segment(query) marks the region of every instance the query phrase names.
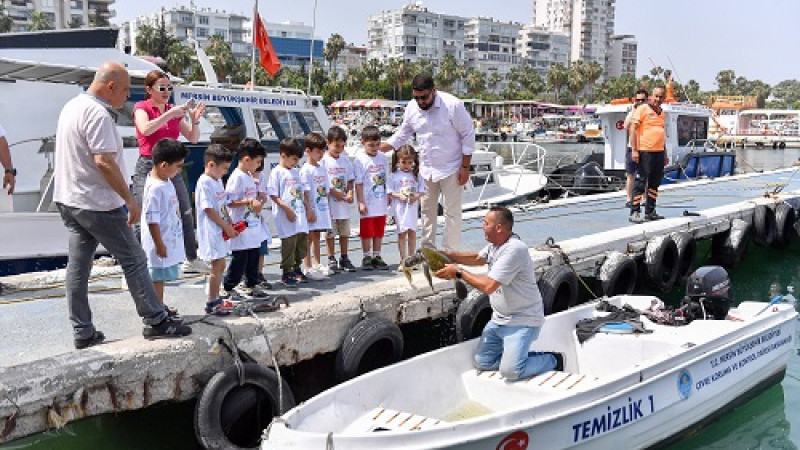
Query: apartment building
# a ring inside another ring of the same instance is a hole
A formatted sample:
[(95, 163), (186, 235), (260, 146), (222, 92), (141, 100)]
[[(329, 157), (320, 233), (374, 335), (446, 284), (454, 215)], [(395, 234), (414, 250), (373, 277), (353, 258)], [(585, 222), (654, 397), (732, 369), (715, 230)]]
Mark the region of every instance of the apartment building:
[(490, 18), (479, 17), (466, 20), (465, 24), (464, 45), (466, 55), (465, 63), (468, 68), (475, 69), (486, 74), (497, 73), (504, 76), (513, 68), (520, 65), (520, 56), (517, 51), (519, 35), (522, 25), (514, 22), (500, 22)]
[(371, 16), (368, 21), (368, 42), (367, 59), (375, 58), (381, 60), (395, 59), (410, 62), (426, 59), (437, 65), (445, 54), (452, 55), (460, 64), (465, 62), (464, 30), (467, 19), (463, 17), (438, 13), (428, 10), (420, 1), (393, 11), (383, 11)]
[(634, 35), (613, 35), (611, 38), (611, 55), (609, 62), (608, 73), (610, 77), (618, 77), (624, 75), (636, 76), (637, 55), (638, 45)]
[[(367, 60), (368, 47), (364, 46), (360, 46), (351, 44), (347, 44), (342, 50), (335, 63), (331, 69), (336, 72), (340, 80), (348, 70), (361, 67)], [(328, 70), (327, 64), (325, 69)]]
[(29, 31), (31, 24), (31, 15), (35, 12), (41, 12), (46, 16), (55, 29), (76, 28), (97, 25), (98, 18), (108, 24), (115, 13), (111, 8), (116, 0), (0, 0), (13, 21), (11, 32)]
[(569, 62), (570, 40), (569, 35), (565, 32), (548, 30), (538, 26), (530, 24), (524, 26), (520, 29), (517, 50), (520, 57), (521, 63), (529, 65), (535, 69), (542, 77), (546, 77), (551, 66), (558, 63), (567, 66)]

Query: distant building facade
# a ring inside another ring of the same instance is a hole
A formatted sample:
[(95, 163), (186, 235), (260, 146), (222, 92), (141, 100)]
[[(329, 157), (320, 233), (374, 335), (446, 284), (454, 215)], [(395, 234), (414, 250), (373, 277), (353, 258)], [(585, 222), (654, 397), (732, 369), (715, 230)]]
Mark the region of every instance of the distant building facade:
[(565, 66), (569, 65), (569, 35), (565, 32), (548, 30), (535, 25), (526, 25), (520, 29), (517, 50), (521, 58), (521, 62), (534, 68), (542, 77), (546, 77), (552, 65), (559, 63)]
[(488, 18), (479, 17), (467, 20), (465, 24), (465, 40), (464, 45), (466, 56), (465, 61), (466, 67), (477, 70), (486, 74), (497, 73), (504, 77), (513, 67), (518, 67), (521, 61), (517, 48), (521, 24), (510, 22), (501, 22)]
[[(360, 68), (367, 60), (367, 56), (368, 48), (365, 46), (359, 46), (351, 44), (347, 44), (341, 51), (335, 63), (330, 69), (338, 74), (340, 80), (350, 69)], [(327, 60), (325, 64), (329, 64)], [(326, 70), (328, 70), (328, 66), (326, 66)]]
[(116, 0), (0, 0), (13, 21), (11, 32), (29, 31), (32, 24), (30, 17), (35, 12), (42, 12), (55, 29), (78, 28), (91, 26), (97, 17), (108, 23), (115, 13), (111, 8)]
[(611, 56), (609, 60), (609, 65), (608, 74), (612, 77), (618, 77), (624, 75), (636, 76), (636, 71), (638, 51), (638, 44), (633, 35), (615, 35), (611, 37)]
[[(306, 25), (300, 22), (284, 22), (280, 23), (264, 22), (267, 33), (282, 65), (296, 69), (304, 68), (308, 70), (312, 49), (312, 36), (313, 32), (312, 27)], [(325, 64), (323, 53), (324, 41), (317, 39), (313, 39), (313, 60), (320, 64)]]

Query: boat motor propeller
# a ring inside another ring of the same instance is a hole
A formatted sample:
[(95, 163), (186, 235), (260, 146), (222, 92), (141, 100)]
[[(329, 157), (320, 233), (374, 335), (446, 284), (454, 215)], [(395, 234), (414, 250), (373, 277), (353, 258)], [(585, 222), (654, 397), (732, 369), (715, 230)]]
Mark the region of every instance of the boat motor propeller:
[(699, 268), (689, 276), (687, 280), (686, 293), (681, 306), (676, 312), (676, 319), (682, 316), (686, 324), (694, 320), (724, 320), (733, 301), (730, 286), (730, 280), (727, 272), (722, 266), (705, 266)]

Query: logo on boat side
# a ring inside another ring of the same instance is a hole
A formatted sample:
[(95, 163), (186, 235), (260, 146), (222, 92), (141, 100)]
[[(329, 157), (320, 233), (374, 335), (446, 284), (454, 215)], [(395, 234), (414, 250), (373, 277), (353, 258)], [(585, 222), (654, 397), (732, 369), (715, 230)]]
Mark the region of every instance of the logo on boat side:
[(691, 394), (692, 390), (692, 378), (689, 372), (685, 369), (680, 371), (678, 378), (678, 391), (682, 399), (685, 400), (689, 398)]
[(624, 121), (620, 120), (618, 121), (617, 121), (615, 125), (617, 130), (623, 130), (624, 128)]
[(512, 433), (507, 436), (497, 445), (496, 450), (525, 450), (528, 448), (529, 438), (528, 434), (524, 431), (520, 430)]

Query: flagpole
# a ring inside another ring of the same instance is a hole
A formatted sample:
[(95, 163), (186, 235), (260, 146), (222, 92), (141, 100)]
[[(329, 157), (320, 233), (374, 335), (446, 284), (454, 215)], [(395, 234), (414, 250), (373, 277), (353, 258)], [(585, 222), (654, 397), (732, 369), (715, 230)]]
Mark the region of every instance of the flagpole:
[(310, 44), (310, 59), (309, 63), (308, 84), (307, 95), (311, 95), (311, 88), (313, 68), (313, 56), (314, 38), (316, 19), (317, 0), (314, 0), (314, 4), (312, 18), (312, 28)]
[(255, 21), (260, 20), (257, 15), (258, 7), (258, 0), (254, 0), (254, 7), (252, 23), (252, 38), (251, 47), (252, 45), (251, 54), (251, 73), (250, 79), (251, 91), (255, 86), (255, 57), (256, 47), (255, 43), (256, 31), (256, 26)]

